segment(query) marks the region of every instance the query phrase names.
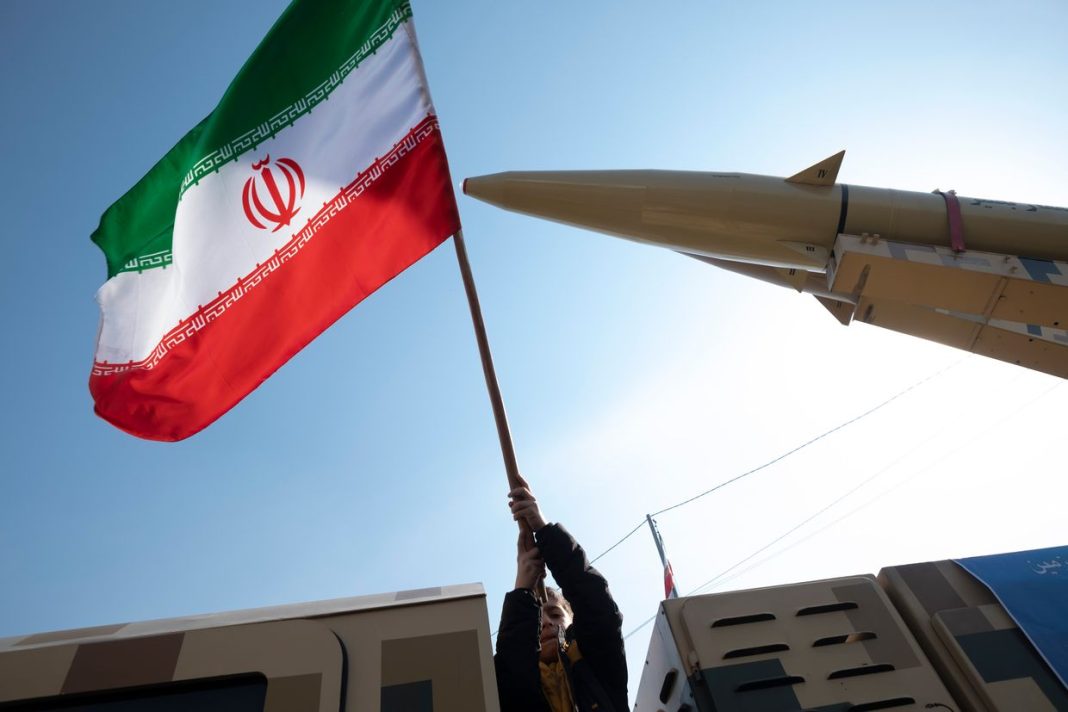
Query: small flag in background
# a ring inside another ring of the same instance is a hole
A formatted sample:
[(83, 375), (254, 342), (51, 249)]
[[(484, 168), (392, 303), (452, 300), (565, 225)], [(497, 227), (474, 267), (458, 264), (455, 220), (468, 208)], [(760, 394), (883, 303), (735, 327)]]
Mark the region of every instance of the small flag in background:
[(458, 230), (459, 220), (438, 124), (430, 99), (414, 34), (410, 3), (402, 0), (294, 0), (229, 86), (218, 106), (104, 214), (92, 238), (107, 256), (108, 280), (97, 293), (102, 318), (89, 386), (99, 415), (121, 429), (145, 439), (178, 440), (194, 434), (226, 412), (339, 317)]
[(679, 595), (675, 583), (673, 569), (669, 561), (665, 560), (664, 567), (664, 576), (665, 598), (677, 598)]

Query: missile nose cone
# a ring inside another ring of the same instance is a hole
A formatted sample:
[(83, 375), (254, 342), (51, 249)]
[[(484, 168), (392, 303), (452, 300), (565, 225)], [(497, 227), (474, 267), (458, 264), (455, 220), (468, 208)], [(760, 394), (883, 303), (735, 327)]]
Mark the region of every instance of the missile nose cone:
[(464, 182), (463, 193), (500, 208), (564, 223), (617, 234), (626, 232), (626, 226), (640, 222), (640, 208), (645, 188), (639, 172), (571, 171), (512, 171), (468, 178)]
[(500, 207), (508, 207), (503, 204), (508, 176), (506, 173), (495, 174), (465, 178), (462, 185), (462, 192), (466, 195)]

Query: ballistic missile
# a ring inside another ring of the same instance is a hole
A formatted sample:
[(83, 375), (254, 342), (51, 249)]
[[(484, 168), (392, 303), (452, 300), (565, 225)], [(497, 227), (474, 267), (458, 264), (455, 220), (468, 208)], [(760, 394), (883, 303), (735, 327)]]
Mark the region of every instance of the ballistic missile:
[(953, 191), (925, 193), (836, 183), (844, 150), (788, 178), (748, 174), (642, 170), (506, 172), (464, 180), (463, 193), (501, 208), (644, 243), (669, 248), (720, 268), (815, 296), (843, 325), (858, 321), (917, 336), (1068, 379), (1068, 208), (957, 196)]

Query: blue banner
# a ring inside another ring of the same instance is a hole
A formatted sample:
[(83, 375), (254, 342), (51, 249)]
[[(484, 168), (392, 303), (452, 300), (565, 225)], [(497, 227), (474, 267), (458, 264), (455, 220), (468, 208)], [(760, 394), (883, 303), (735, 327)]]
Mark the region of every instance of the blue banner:
[(1068, 688), (1068, 546), (1044, 549), (961, 559), (955, 561), (987, 586), (1032, 643), (1063, 684)]

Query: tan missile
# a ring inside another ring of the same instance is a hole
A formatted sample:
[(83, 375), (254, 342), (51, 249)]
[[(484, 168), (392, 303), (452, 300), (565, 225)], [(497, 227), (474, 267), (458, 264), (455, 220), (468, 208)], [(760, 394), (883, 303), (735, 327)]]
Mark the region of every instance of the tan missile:
[(642, 170), (620, 171), (510, 172), (465, 179), (463, 193), (505, 209), (675, 250), (726, 269), (814, 295), (845, 325), (856, 319), (1068, 378), (1068, 208), (961, 197), (951, 193), (924, 193), (835, 183), (844, 151), (787, 178), (747, 174)]

